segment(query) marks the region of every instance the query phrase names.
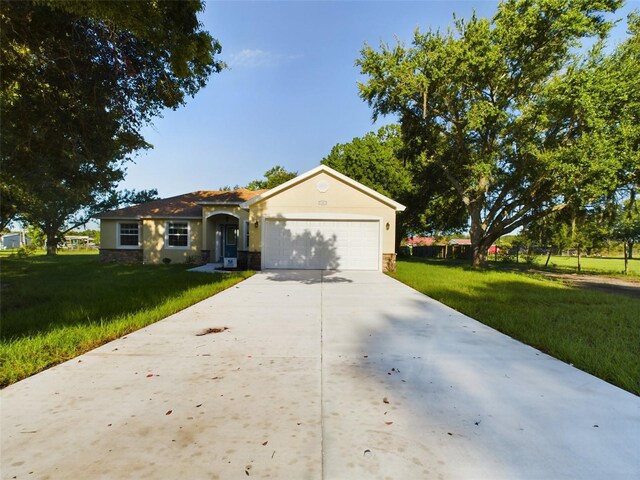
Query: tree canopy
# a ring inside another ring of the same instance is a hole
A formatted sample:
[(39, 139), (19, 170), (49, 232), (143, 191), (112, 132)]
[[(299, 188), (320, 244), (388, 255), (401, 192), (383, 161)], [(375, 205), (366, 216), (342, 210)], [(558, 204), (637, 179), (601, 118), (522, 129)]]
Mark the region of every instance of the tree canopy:
[(62, 2), (52, 1), (4, 1), (0, 4), (2, 71), (0, 82), (0, 100), (2, 104), (0, 171), (1, 216), (3, 225), (17, 216), (42, 226), (52, 243), (71, 215), (96, 203), (96, 198), (108, 199), (125, 174), (125, 163), (135, 151), (151, 147), (141, 135), (140, 129), (167, 108), (176, 109), (204, 86), (210, 74), (225, 67), (215, 57), (221, 50), (220, 44), (201, 28), (196, 15), (205, 7), (200, 0), (95, 2), (75, 0)]
[(403, 159), (404, 146), (398, 125), (387, 125), (374, 132), (369, 132), (363, 137), (357, 137), (348, 143), (335, 145), (327, 157), (323, 158), (322, 163), (377, 191), (405, 205), (407, 209), (399, 214), (396, 231), (396, 243), (410, 234), (421, 234), (427, 231), (438, 231), (460, 227), (466, 223), (463, 209), (441, 204), (437, 200), (446, 201), (433, 187), (437, 180), (423, 178), (425, 173), (420, 162), (408, 162)]
[(252, 190), (271, 189), (297, 176), (298, 172), (288, 171), (282, 166), (277, 165), (266, 171), (264, 175), (264, 179), (257, 179), (250, 182), (245, 188)]
[[(382, 44), (378, 50), (365, 45), (357, 62), (368, 80), (360, 85), (360, 95), (373, 109), (373, 117), (390, 114), (399, 115), (404, 143), (414, 160), (422, 162), (432, 178), (441, 177), (466, 209), (469, 216), (474, 265), (484, 264), (489, 247), (497, 238), (576, 201), (576, 195), (588, 200), (610, 194), (620, 186), (620, 177), (634, 168), (612, 149), (611, 130), (622, 131), (619, 123), (609, 123), (602, 113), (614, 109), (615, 98), (599, 96), (595, 90), (611, 88), (611, 83), (624, 82), (626, 95), (637, 98), (639, 76), (606, 79), (606, 72), (600, 68), (603, 60), (579, 61), (575, 53), (584, 38), (605, 39), (611, 26), (604, 18), (604, 13), (613, 12), (622, 4), (616, 0), (508, 0), (501, 3), (492, 20), (472, 16), (469, 20), (455, 19), (454, 27), (446, 31), (416, 31), (411, 48), (399, 43), (392, 47)], [(628, 116), (638, 124), (637, 111), (631, 109)], [(628, 147), (637, 151), (637, 144)]]

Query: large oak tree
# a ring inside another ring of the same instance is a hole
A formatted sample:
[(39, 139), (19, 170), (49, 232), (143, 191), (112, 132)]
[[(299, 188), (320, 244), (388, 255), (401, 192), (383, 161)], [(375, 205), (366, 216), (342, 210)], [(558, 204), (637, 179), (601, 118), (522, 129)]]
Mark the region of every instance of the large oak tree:
[[(603, 13), (615, 11), (622, 2), (615, 0), (506, 0), (491, 20), (474, 17), (467, 20), (455, 19), (455, 27), (445, 32), (431, 30), (424, 33), (417, 31), (411, 48), (399, 43), (392, 47), (382, 44), (378, 50), (365, 46), (357, 63), (369, 80), (359, 86), (361, 95), (373, 109), (373, 116), (395, 114), (399, 116), (405, 143), (414, 155), (447, 181), (468, 211), (474, 265), (484, 264), (489, 247), (497, 238), (567, 205), (572, 194), (590, 187), (592, 195), (605, 195), (608, 189), (615, 188), (615, 179), (622, 167), (607, 148), (607, 141), (598, 142), (595, 133), (583, 142), (584, 126), (593, 120), (588, 108), (585, 97), (573, 97), (564, 74), (575, 62), (575, 49), (588, 37), (605, 38), (611, 26), (603, 17)], [(587, 82), (589, 77), (575, 74), (570, 81)], [(580, 92), (587, 91), (583, 84), (577, 84)]]
[(125, 165), (134, 151), (151, 147), (140, 134), (140, 129), (165, 109), (176, 109), (204, 86), (210, 74), (225, 66), (214, 57), (221, 51), (220, 44), (201, 28), (196, 15), (205, 7), (201, 0), (171, 1), (4, 1), (0, 4), (2, 71), (0, 82), (0, 99), (2, 106), (0, 169), (1, 219), (3, 225), (17, 216), (21, 219), (39, 225), (46, 233), (48, 253), (55, 253), (59, 235), (80, 212), (90, 212), (97, 202), (112, 200), (115, 187), (125, 174)]
[(418, 161), (410, 162), (405, 160), (405, 149), (399, 126), (394, 124), (382, 127), (375, 132), (370, 132), (347, 143), (335, 145), (322, 163), (387, 196), (403, 204), (408, 208), (398, 216), (396, 232), (396, 249), (400, 244), (401, 240), (411, 234), (460, 229), (467, 224), (463, 209), (453, 201), (447, 191), (448, 185), (441, 185), (441, 178), (429, 176), (430, 172)]

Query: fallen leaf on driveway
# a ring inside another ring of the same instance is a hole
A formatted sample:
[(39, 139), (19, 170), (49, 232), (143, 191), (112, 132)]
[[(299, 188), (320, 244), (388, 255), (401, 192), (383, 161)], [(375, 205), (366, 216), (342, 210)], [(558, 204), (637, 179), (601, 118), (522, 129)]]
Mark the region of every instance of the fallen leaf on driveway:
[(153, 375), (154, 374), (150, 373), (145, 376), (148, 378), (153, 377)]
[(197, 334), (195, 335), (198, 336), (203, 336), (208, 334), (219, 333), (223, 332), (229, 329), (228, 327), (215, 327), (213, 328), (208, 328)]
[(165, 415), (170, 415), (172, 412), (172, 410), (168, 410), (170, 411), (167, 411)]
[(264, 446), (266, 446), (268, 443), (268, 441), (266, 441), (261, 444)]
[(394, 423), (392, 422), (385, 422), (385, 425), (391, 425)]
[(390, 403), (387, 397), (384, 397), (383, 399), (383, 403), (388, 404)]

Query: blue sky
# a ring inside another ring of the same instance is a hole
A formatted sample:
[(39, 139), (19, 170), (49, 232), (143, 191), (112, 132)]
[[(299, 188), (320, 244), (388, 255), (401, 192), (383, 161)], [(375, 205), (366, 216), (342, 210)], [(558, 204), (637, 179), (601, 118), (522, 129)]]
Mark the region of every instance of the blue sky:
[[(276, 164), (301, 173), (318, 165), (336, 143), (344, 143), (394, 120), (389, 117), (372, 124), (370, 108), (358, 96), (357, 82), (364, 80), (354, 62), (365, 42), (377, 47), (380, 42), (394, 43), (396, 37), (409, 43), (416, 27), (446, 29), (452, 22), (452, 14), (467, 18), (474, 8), (479, 16), (492, 16), (498, 3), (493, 1), (349, 2), (209, 2), (200, 19), (206, 29), (221, 42), (223, 50), (221, 57), (231, 68), (210, 77), (208, 85), (183, 107), (175, 111), (167, 111), (142, 133), (155, 148), (140, 154), (129, 164), (127, 177), (120, 187), (131, 189), (157, 188), (161, 198), (198, 190), (214, 190), (226, 185), (245, 185)], [(638, 9), (640, 2), (635, 1), (629, 7)]]

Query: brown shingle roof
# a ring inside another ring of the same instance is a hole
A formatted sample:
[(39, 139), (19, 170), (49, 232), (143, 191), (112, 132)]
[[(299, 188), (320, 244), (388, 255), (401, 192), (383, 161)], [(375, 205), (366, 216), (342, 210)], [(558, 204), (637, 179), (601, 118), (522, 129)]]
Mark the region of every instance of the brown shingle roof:
[(202, 203), (206, 204), (210, 203), (231, 204), (237, 205), (246, 201), (265, 191), (263, 190), (254, 191), (245, 189), (238, 189), (231, 191), (198, 191), (164, 199), (155, 200), (121, 209), (103, 212), (97, 215), (96, 218), (127, 218), (150, 217), (200, 217), (202, 214)]

